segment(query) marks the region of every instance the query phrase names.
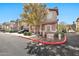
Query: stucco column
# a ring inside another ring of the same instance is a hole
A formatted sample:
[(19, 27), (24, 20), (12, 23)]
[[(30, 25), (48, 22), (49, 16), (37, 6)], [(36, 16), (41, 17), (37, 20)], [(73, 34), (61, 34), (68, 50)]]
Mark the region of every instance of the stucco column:
[(36, 31), (35, 27), (33, 27), (34, 33), (36, 33)]
[(31, 26), (29, 24), (29, 32), (31, 32)]
[(40, 25), (40, 30), (39, 28), (40, 31), (40, 35), (42, 32), (42, 25)]

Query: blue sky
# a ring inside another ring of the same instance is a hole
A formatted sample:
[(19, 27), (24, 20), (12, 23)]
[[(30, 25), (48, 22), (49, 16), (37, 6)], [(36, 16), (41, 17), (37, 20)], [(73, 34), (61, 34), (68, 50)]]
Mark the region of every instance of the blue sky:
[(0, 23), (7, 22), (11, 20), (15, 20), (20, 17), (21, 12), (22, 14), (23, 8), (23, 4), (17, 3), (19, 4), (15, 3), (11, 4), (13, 3), (3, 3), (1, 4), (0, 5)]
[[(63, 21), (68, 24), (71, 24), (74, 20), (75, 22), (78, 16), (79, 18), (79, 4), (75, 3), (67, 4), (69, 3), (63, 3), (65, 4), (59, 3), (51, 3), (47, 4), (47, 6), (48, 8), (52, 8), (56, 6), (58, 7), (59, 11), (59, 13), (58, 18), (60, 22)], [(0, 3), (0, 23), (7, 22), (11, 20), (15, 20), (20, 17), (21, 12), (22, 14), (23, 8), (23, 4), (19, 3)]]

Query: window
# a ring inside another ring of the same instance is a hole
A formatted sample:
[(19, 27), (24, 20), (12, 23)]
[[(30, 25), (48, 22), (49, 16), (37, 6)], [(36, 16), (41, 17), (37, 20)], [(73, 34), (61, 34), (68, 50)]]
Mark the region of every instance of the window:
[(52, 27), (52, 31), (55, 31), (55, 24), (53, 24)]
[(50, 32), (50, 25), (48, 25), (46, 26), (47, 30), (45, 31)]

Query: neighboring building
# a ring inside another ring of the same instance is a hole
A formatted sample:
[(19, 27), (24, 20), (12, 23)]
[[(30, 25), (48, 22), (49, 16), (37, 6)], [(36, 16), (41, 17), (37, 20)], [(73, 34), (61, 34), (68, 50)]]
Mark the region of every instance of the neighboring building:
[(18, 31), (18, 26), (16, 22), (10, 22), (9, 25), (10, 29), (14, 31)]
[(3, 23), (2, 26), (2, 30), (9, 31), (10, 30), (9, 23)]
[(72, 25), (71, 24), (67, 24), (66, 27), (66, 31), (68, 32), (70, 32), (68, 31), (72, 29)]
[(20, 20), (18, 26), (19, 30), (24, 30), (22, 29), (29, 30), (29, 26), (28, 26), (27, 22), (23, 21), (25, 20)]
[(67, 24), (66, 26), (66, 30), (67, 32), (71, 31), (75, 32), (76, 30), (76, 25), (77, 25), (74, 21), (73, 24)]
[(19, 21), (14, 21), (6, 22), (1, 25), (3, 30), (8, 31), (12, 31), (10, 30), (14, 31), (17, 31), (25, 29), (28, 29), (27, 23), (22, 20), (17, 20)]
[(12, 31), (10, 30), (17, 31), (18, 29), (18, 27), (16, 22), (11, 22), (7, 23), (8, 22), (2, 24), (2, 29), (6, 31)]
[(73, 20), (72, 28), (75, 32), (76, 30), (76, 25), (74, 21)]
[(67, 32), (72, 31), (74, 31), (75, 33), (76, 29), (76, 24), (74, 23), (72, 24), (67, 24), (66, 26), (66, 30)]
[(79, 33), (79, 18), (77, 18), (76, 23), (76, 31), (78, 31)]

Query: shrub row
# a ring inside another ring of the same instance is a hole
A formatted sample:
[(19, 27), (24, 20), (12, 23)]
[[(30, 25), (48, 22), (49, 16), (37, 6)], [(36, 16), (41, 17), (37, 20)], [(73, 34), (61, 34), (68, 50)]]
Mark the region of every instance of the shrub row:
[(25, 32), (22, 34), (29, 36), (33, 35), (32, 34), (31, 32)]
[(64, 32), (57, 32), (54, 34), (55, 35), (53, 36), (58, 38), (58, 35), (61, 34), (61, 37), (64, 37)]

